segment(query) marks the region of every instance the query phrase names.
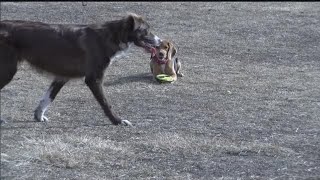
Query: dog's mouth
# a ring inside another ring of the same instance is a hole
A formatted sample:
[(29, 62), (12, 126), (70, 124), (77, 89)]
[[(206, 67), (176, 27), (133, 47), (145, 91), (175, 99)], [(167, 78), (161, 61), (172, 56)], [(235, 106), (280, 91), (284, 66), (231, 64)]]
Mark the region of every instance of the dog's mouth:
[(164, 57), (160, 58), (158, 57), (156, 52), (157, 52), (156, 48), (154, 47), (152, 47), (151, 50), (151, 59), (155, 60), (158, 64), (166, 64), (168, 61), (168, 59)]
[(136, 41), (133, 43), (139, 47), (143, 48), (144, 49), (146, 53), (151, 53), (152, 52), (152, 48), (154, 48), (154, 45), (148, 43), (144, 41)]
[(154, 47), (152, 44), (146, 43), (142, 41), (141, 43), (140, 43), (143, 48), (144, 48), (147, 53), (152, 53), (153, 49), (155, 49), (155, 45)]
[(138, 41), (137, 44), (139, 46), (144, 48), (147, 53), (152, 53), (152, 50), (158, 46), (160, 45), (161, 39), (156, 36), (155, 36), (151, 38), (147, 37), (142, 39), (144, 40), (142, 40)]

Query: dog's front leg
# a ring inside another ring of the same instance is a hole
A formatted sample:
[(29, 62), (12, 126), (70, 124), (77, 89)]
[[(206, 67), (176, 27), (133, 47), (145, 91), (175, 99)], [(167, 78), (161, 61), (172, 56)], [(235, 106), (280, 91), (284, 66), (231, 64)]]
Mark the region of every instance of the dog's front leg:
[(48, 119), (44, 114), (46, 111), (48, 107), (53, 101), (58, 93), (68, 80), (66, 79), (55, 78), (53, 82), (51, 84), (49, 88), (46, 92), (44, 96), (42, 98), (39, 104), (34, 113), (34, 117), (36, 120), (41, 122), (48, 121)]
[(175, 73), (171, 75), (171, 76), (173, 80), (171, 83), (175, 82), (176, 80), (177, 82), (177, 74)]
[(167, 65), (166, 63), (165, 72), (166, 74), (170, 75), (173, 80), (172, 83), (176, 81), (177, 80), (177, 76), (174, 66), (175, 66), (174, 61), (169, 61)]
[(121, 120), (111, 109), (111, 107), (108, 102), (106, 98), (103, 93), (102, 84), (102, 76), (100, 75), (99, 77), (93, 76), (88, 76), (85, 78), (85, 82), (90, 89), (93, 94), (95, 98), (98, 102), (102, 108), (105, 114), (114, 125), (124, 124), (125, 125), (132, 126), (132, 124), (127, 120)]
[[(110, 59), (112, 52), (109, 47), (107, 47), (97, 34), (96, 32), (89, 28), (84, 30), (84, 36), (82, 36), (80, 40), (80, 44), (86, 53), (86, 57), (87, 63), (86, 68), (85, 82), (102, 108), (105, 114), (114, 125), (122, 124), (132, 126), (132, 124), (127, 120), (122, 120), (118, 117), (115, 114), (111, 109), (111, 107), (103, 93), (102, 84), (103, 77), (104, 73), (104, 70), (108, 67), (110, 63)], [(110, 49), (107, 52), (106, 49)]]

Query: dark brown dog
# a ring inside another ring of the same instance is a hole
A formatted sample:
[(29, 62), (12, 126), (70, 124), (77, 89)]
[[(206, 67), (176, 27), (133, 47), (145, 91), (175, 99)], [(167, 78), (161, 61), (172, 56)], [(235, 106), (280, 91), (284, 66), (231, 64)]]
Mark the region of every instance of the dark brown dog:
[(112, 58), (118, 53), (128, 48), (131, 43), (146, 49), (150, 53), (152, 47), (158, 46), (161, 40), (150, 32), (148, 23), (142, 17), (135, 14), (131, 14), (120, 20), (111, 21), (100, 24), (81, 25), (61, 24), (49, 24), (38, 22), (34, 22), (15, 20), (7, 20), (0, 22), (0, 90), (11, 81), (17, 70), (18, 63), (24, 60), (36, 68), (47, 72), (54, 75), (55, 78), (35, 111), (34, 116), (37, 121), (48, 121), (44, 114), (47, 108), (67, 81), (73, 78), (78, 78), (85, 77), (85, 82), (104, 111), (105, 114), (114, 125), (122, 124), (131, 125), (130, 121), (120, 119), (112, 110), (103, 93), (102, 85), (104, 71), (108, 66)]
[(161, 45), (154, 48), (152, 48), (152, 52), (150, 64), (151, 71), (153, 75), (154, 79), (156, 79), (156, 76), (160, 74), (165, 74), (170, 75), (173, 79), (173, 81), (177, 81), (177, 77), (181, 77), (184, 75), (180, 72), (181, 68), (181, 62), (177, 59), (179, 58), (173, 59), (173, 58), (177, 52), (177, 50), (174, 46), (173, 43), (167, 40), (163, 40), (160, 44)]

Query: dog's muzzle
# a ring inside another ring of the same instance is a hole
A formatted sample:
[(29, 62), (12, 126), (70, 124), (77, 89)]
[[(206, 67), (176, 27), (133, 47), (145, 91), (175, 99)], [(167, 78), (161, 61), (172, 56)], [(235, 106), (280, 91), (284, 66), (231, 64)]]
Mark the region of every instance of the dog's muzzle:
[(162, 40), (157, 36), (152, 34), (151, 34), (147, 37), (145, 37), (141, 43), (142, 43), (142, 46), (151, 52), (152, 50), (152, 48), (159, 46)]
[(156, 49), (154, 47), (152, 48), (151, 49), (151, 59), (153, 60), (158, 64), (165, 64), (169, 61), (168, 60), (167, 58), (161, 58), (157, 57), (156, 53)]

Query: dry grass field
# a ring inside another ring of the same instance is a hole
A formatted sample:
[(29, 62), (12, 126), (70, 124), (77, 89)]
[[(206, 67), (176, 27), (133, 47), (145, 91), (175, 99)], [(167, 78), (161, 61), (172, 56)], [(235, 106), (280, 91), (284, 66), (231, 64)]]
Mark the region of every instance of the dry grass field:
[(1, 2), (1, 19), (18, 19), (40, 21), (51, 23), (98, 23), (121, 18), (129, 11), (145, 16), (156, 35), (164, 39), (172, 40), (178, 48), (177, 57), (182, 61), (184, 77), (172, 84), (159, 84), (153, 81), (149, 66), (150, 54), (145, 54), (143, 50), (133, 46), (127, 54), (113, 63), (105, 73), (104, 90), (116, 113), (133, 123), (134, 128), (111, 125), (82, 79), (69, 82), (48, 109), (49, 122), (45, 123), (34, 122), (33, 112), (51, 81), (51, 77), (42, 75), (32, 70), (28, 64), (22, 64), (12, 82), (1, 91), (1, 116), (8, 122), (1, 125), (1, 180), (26, 179), (34, 180), (47, 179), (75, 179), (79, 180), (116, 179), (219, 179), (223, 180), (242, 179), (320, 179), (320, 6), (319, 2), (86, 2), (86, 7), (80, 2)]

